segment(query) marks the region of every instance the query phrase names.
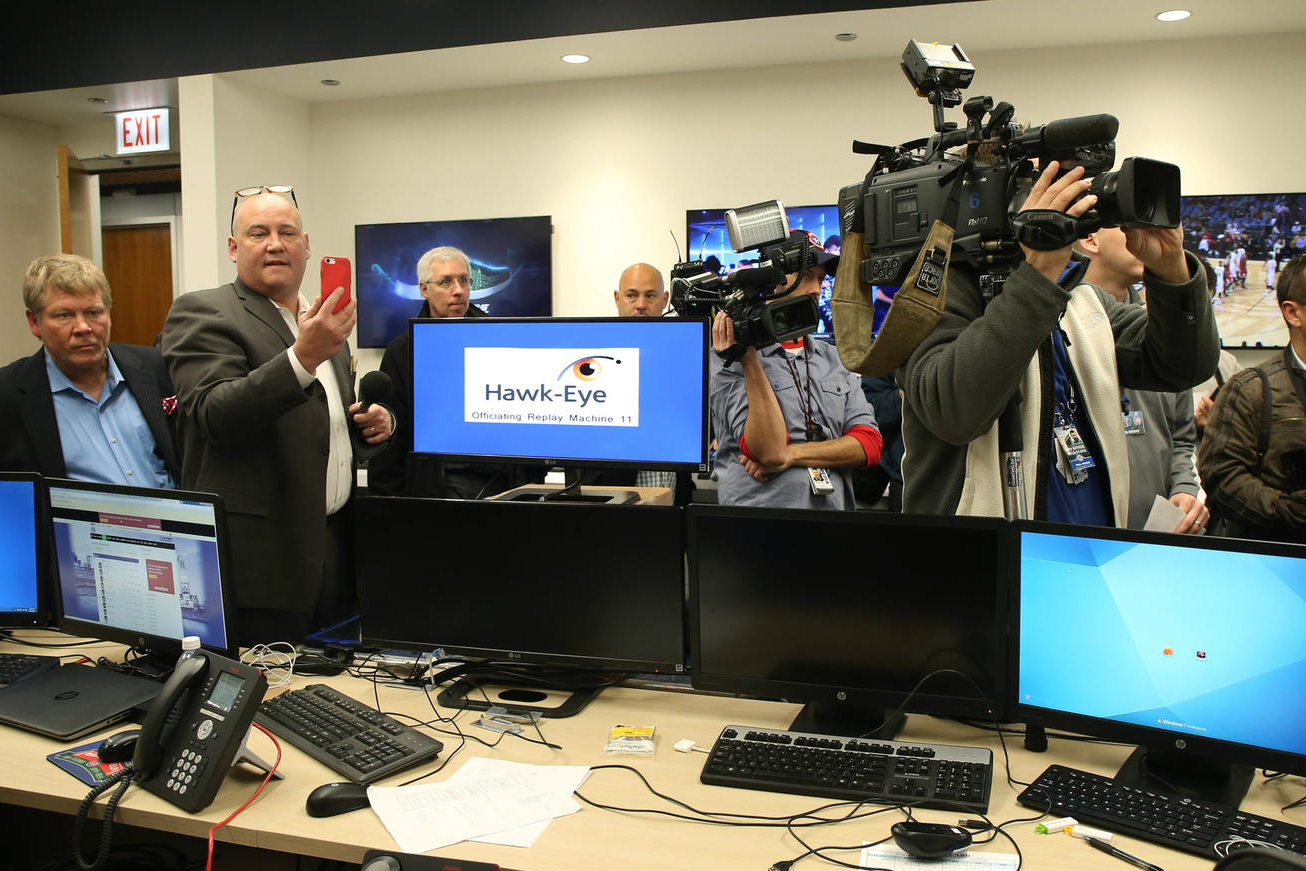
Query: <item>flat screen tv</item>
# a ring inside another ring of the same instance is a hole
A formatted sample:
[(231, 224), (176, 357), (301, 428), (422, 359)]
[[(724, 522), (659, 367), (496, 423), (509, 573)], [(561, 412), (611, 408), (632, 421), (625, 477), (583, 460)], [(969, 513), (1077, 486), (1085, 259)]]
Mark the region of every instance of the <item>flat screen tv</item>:
[(47, 596), (49, 581), (44, 506), (45, 498), (42, 478), (35, 473), (0, 472), (0, 628), (37, 627), (47, 626), (49, 614)]
[(706, 318), (644, 318), (436, 319), (411, 322), (413, 370), (412, 388), (413, 452), (470, 462), (503, 461), (545, 466), (700, 471), (707, 467), (707, 359), (710, 337)]
[(1293, 544), (1025, 522), (1018, 524), (1018, 569), (1013, 575), (1012, 653), (1015, 717), (1023, 721), (1139, 746), (1115, 777), (1131, 785), (1238, 806), (1256, 768), (1306, 775), (1306, 697), (1299, 691), (1306, 679), (1306, 546)]
[(405, 330), (408, 319), (417, 316), (423, 302), (415, 270), (418, 260), (427, 251), (438, 246), (453, 246), (467, 253), (472, 265), (471, 303), (493, 316), (549, 316), (552, 312), (551, 281), (552, 225), (548, 216), (355, 225), (356, 294), (358, 301), (358, 346), (382, 348)]
[(63, 631), (125, 644), (169, 667), (180, 653), (182, 637), (196, 634), (204, 647), (230, 657), (235, 652), (235, 604), (231, 594), (225, 514), (217, 495), (164, 489), (125, 487), (95, 482), (50, 479), (47, 483), (49, 513), (54, 550), (59, 628)]
[(1274, 287), (1279, 269), (1294, 255), (1306, 253), (1306, 192), (1284, 193), (1203, 195), (1181, 197), (1181, 211), (1186, 247), (1205, 258), (1217, 275), (1213, 305), (1222, 343), (1226, 347), (1283, 348), (1287, 330), (1279, 309)]

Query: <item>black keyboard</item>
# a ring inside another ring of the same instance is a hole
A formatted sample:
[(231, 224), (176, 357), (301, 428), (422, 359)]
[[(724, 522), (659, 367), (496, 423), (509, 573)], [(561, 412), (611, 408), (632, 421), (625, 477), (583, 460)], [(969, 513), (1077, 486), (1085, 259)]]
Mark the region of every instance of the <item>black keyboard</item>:
[(1052, 765), (1016, 798), (1021, 805), (1060, 816), (1069, 816), (1082, 823), (1203, 856), (1224, 856), (1232, 844), (1241, 840), (1261, 842), (1299, 853), (1306, 852), (1306, 829), (1286, 822), (1239, 811), (1224, 805), (1190, 799), (1167, 793), (1152, 792), (1119, 783), (1111, 778), (1059, 765)]
[(325, 685), (315, 684), (292, 690), (262, 703), (254, 719), (277, 735), (356, 783), (371, 783), (435, 757), (444, 748), (441, 742), (401, 723)]
[(55, 668), (61, 661), (56, 657), (14, 653), (0, 653), (0, 685), (6, 685), (22, 679)]
[(987, 812), (992, 778), (993, 758), (992, 750), (958, 746), (844, 738), (817, 734), (727, 725), (716, 741), (700, 776), (702, 783), (857, 801)]

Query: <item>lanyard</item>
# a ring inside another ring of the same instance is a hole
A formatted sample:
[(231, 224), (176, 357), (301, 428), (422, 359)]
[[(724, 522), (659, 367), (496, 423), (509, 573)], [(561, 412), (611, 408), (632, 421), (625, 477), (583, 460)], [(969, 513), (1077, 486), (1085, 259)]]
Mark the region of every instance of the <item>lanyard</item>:
[(805, 384), (800, 386), (797, 368), (790, 354), (786, 351), (782, 352), (797, 392), (798, 403), (804, 417), (804, 425), (807, 442), (823, 441), (826, 437), (820, 427), (815, 424), (813, 410), (812, 382), (810, 370), (810, 357), (808, 345), (804, 340), (803, 349), (803, 355), (805, 367)]

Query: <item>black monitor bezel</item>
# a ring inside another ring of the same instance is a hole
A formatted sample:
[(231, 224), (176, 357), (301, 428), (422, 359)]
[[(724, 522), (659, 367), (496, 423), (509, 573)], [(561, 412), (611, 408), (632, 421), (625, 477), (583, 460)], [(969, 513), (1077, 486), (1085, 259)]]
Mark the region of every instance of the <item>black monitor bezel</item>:
[[(1031, 521), (1019, 521), (1013, 524), (1013, 570), (1010, 574), (1008, 651), (1010, 708), (1013, 717), (1021, 722), (1164, 751), (1168, 754), (1199, 760), (1207, 760), (1306, 775), (1306, 756), (1219, 739), (1205, 738), (1195, 734), (1128, 723), (1025, 704), (1019, 699), (1021, 558), (1023, 535), (1027, 532), (1227, 551), (1245, 551), (1306, 559), (1306, 545), (1258, 540), (1172, 534), (1136, 530)], [(1073, 668), (1066, 679), (1075, 679)]]
[(239, 650), (236, 635), (236, 603), (224, 504), (219, 494), (169, 489), (136, 487), (78, 480), (52, 478), (47, 480), (46, 498), (47, 532), (49, 547), (52, 597), (59, 629), (68, 634), (85, 636), (123, 644), (164, 659), (180, 656), (182, 639), (132, 631), (70, 616), (65, 613), (55, 550), (54, 515), (49, 495), (53, 489), (71, 489), (86, 492), (199, 502), (213, 505), (216, 533), (215, 537), (220, 578), (219, 583), (223, 605), (224, 633), (229, 645), (226, 649), (203, 643), (203, 648), (230, 658), (238, 657)]
[[(875, 524), (890, 528), (914, 525), (939, 529), (941, 545), (949, 528), (990, 529), (996, 539), (995, 630), (1005, 637), (1008, 620), (1006, 575), (1010, 575), (1012, 549), (1007, 520), (987, 517), (915, 515), (874, 511), (843, 512), (695, 504), (686, 508), (686, 540), (688, 569), (689, 633), (693, 686), (697, 689), (763, 698), (778, 698), (821, 705), (856, 706), (897, 710), (906, 702), (907, 692), (871, 688), (798, 682), (740, 675), (726, 675), (704, 670), (698, 576), (698, 517), (725, 514), (781, 520), (802, 518), (847, 524), (850, 531), (859, 524)], [(1004, 667), (991, 677), (994, 684), (989, 710), (975, 696), (956, 696), (930, 692), (926, 684), (905, 707), (905, 712), (995, 721), (1006, 719), (1007, 700), (1011, 694), (1007, 684), (1009, 669), (1005, 668), (1006, 651), (1005, 640), (1000, 654)], [(875, 571), (873, 554), (867, 554), (867, 583)], [(922, 607), (928, 607), (928, 591), (922, 596)], [(895, 578), (893, 583), (902, 583), (905, 579)]]
[[(703, 325), (703, 373), (701, 386), (702, 406), (700, 410), (701, 430), (699, 442), (700, 456), (696, 462), (679, 462), (648, 460), (615, 460), (603, 458), (562, 458), (534, 456), (411, 451), (412, 455), (434, 459), (438, 461), (501, 464), (506, 463), (526, 466), (592, 469), (618, 469), (681, 472), (705, 472), (708, 468), (710, 432), (709, 357), (711, 350), (711, 321), (705, 317), (677, 317), (652, 318), (576, 317), (466, 318), (413, 318), (408, 322), (410, 349), (415, 347), (414, 330), (419, 325), (435, 324), (538, 323), (572, 323), (619, 322), (624, 323), (695, 322)], [(408, 406), (411, 412), (415, 407), (417, 384), (415, 374), (410, 368)], [(410, 353), (410, 367), (414, 365), (415, 353)]]
[(51, 615), (52, 567), (51, 563), (46, 510), (46, 498), (45, 481), (41, 475), (35, 472), (1, 471), (0, 482), (27, 482), (32, 484), (34, 527), (35, 534), (33, 543), (37, 581), (37, 607), (35, 612), (19, 611), (0, 611), (0, 628), (9, 629), (32, 628), (45, 628), (52, 624)]
[[(681, 605), (680, 628), (680, 658), (676, 660), (615, 656), (592, 656), (560, 651), (527, 650), (493, 645), (449, 644), (436, 640), (437, 631), (427, 638), (406, 638), (378, 632), (368, 618), (367, 596), (370, 585), (359, 580), (360, 640), (364, 647), (422, 651), (441, 650), (445, 655), (501, 662), (592, 671), (683, 674), (687, 671), (685, 656), (687, 645), (684, 620), (684, 519), (677, 516), (681, 549), (681, 568), (678, 578)], [(454, 509), (473, 506), (494, 506), (526, 516), (533, 511), (573, 512), (578, 521), (591, 511), (622, 512), (637, 526), (639, 521), (629, 513), (653, 511), (682, 515), (684, 509), (666, 505), (643, 505), (572, 504), (557, 502), (519, 502), (508, 500), (466, 500), (417, 497), (387, 497), (360, 495), (354, 501), (355, 520), (359, 534), (355, 558), (359, 566), (375, 564), (368, 556), (370, 537), (364, 514), (379, 505), (409, 517), (423, 505), (438, 504)], [(439, 545), (434, 539), (405, 538), (401, 545), (418, 547), (429, 551), (433, 577), (438, 577)], [(450, 546), (480, 548), (486, 545), (470, 535), (450, 535), (448, 529), (441, 529), (439, 534), (449, 536)], [(456, 595), (457, 585), (445, 589), (433, 600), (432, 609), (438, 613), (440, 596)], [(487, 578), (469, 578), (455, 583), (489, 583)], [(493, 558), (487, 551), (486, 560)]]

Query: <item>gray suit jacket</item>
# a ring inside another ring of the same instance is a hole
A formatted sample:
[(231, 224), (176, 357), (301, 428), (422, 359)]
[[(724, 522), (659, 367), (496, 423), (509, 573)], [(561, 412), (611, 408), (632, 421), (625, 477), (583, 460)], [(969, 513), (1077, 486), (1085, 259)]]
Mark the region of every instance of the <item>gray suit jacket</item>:
[[(238, 280), (222, 287), (183, 294), (174, 301), (161, 334), (161, 347), (177, 391), (184, 452), (183, 487), (220, 494), (227, 510), (238, 607), (313, 611), (321, 591), (326, 518), (325, 507), (326, 468), (329, 449), (329, 419), (326, 392), (318, 380), (301, 389), (285, 352), (295, 339), (271, 300), (246, 288)], [(347, 345), (331, 360), (346, 409), (355, 399)]]

